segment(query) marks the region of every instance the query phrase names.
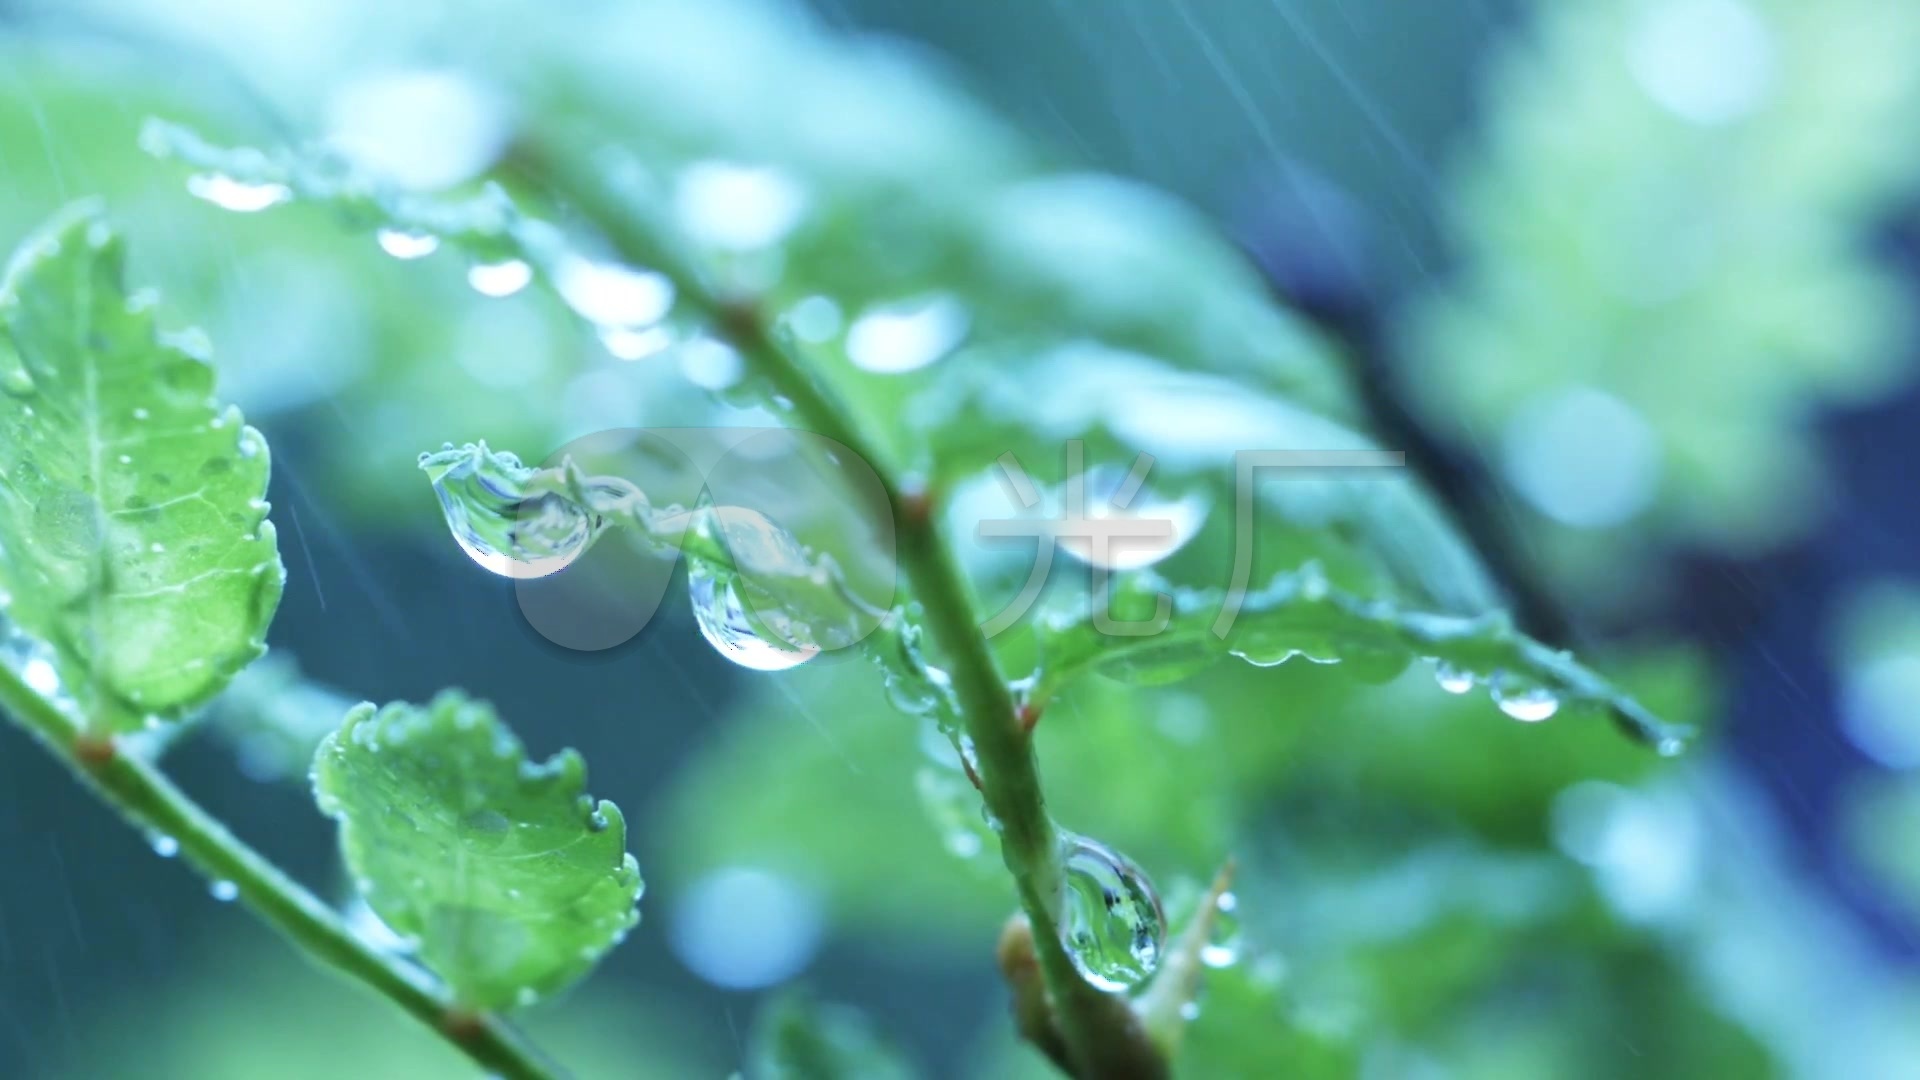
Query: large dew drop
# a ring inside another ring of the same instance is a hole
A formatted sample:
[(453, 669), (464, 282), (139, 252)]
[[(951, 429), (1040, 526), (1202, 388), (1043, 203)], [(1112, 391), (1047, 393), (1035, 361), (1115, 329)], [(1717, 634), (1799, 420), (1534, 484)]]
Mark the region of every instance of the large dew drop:
[(744, 667), (760, 671), (778, 671), (790, 669), (818, 655), (818, 647), (803, 647), (770, 640), (756, 629), (731, 579), (723, 580), (703, 568), (696, 566), (689, 569), (689, 593), (696, 622), (703, 636), (724, 657)]
[(1078, 560), (1104, 569), (1122, 571), (1142, 569), (1168, 557), (1192, 539), (1204, 521), (1210, 503), (1205, 496), (1195, 493), (1177, 499), (1161, 497), (1144, 486), (1144, 467), (1127, 470), (1111, 465), (1100, 465), (1084, 471), (1078, 491), (1070, 481), (1062, 490), (1066, 524), (1059, 536), (1059, 547)]
[(1060, 934), (1063, 945), (1081, 974), (1097, 988), (1115, 992), (1125, 991), (1147, 979), (1157, 967), (1164, 942), (1165, 919), (1160, 899), (1143, 871), (1121, 854), (1090, 838), (1069, 834), (1064, 838), (1064, 886), (1060, 914)]
[(545, 577), (563, 570), (585, 551), (600, 530), (601, 523), (581, 507), (557, 495), (544, 494), (525, 498), (507, 470), (519, 463), (505, 454), (494, 460), (483, 454), (472, 454), (433, 478), (433, 486), (452, 536), (475, 563), (500, 576), (523, 579)]

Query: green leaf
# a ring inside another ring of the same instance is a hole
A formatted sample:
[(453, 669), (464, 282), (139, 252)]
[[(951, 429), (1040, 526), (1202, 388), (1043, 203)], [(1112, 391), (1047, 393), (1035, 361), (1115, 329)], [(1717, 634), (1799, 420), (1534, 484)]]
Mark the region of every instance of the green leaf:
[(820, 1004), (801, 991), (788, 991), (767, 1004), (756, 1022), (747, 1073), (748, 1080), (908, 1080), (918, 1074), (874, 1029), (868, 1018), (857, 1010), (843, 1006)]
[[(1390, 602), (1353, 595), (1332, 585), (1317, 564), (1309, 563), (1296, 572), (1281, 574), (1235, 601), (1223, 590), (1178, 588), (1148, 570), (1116, 577), (1105, 607), (1059, 608), (1038, 620), (1035, 631), (1041, 662), (1027, 686), (1033, 699), (1041, 703), (1082, 671), (1094, 666), (1150, 684), (1182, 678), (1226, 654), (1266, 668), (1292, 660), (1353, 665), (1374, 682), (1392, 678), (1417, 658), (1432, 661), (1442, 688), (1460, 694), (1485, 684), (1502, 709), (1517, 720), (1543, 721), (1565, 705), (1597, 709), (1611, 716), (1624, 733), (1671, 756), (1683, 748), (1691, 729), (1663, 722), (1628, 695), (1560, 651), (1522, 635), (1503, 612), (1466, 616), (1399, 608)], [(1100, 618), (1164, 627), (1152, 635), (1124, 636), (1102, 631)], [(1167, 599), (1165, 619), (1155, 622), (1163, 596)]]
[(264, 497), (270, 468), (266, 443), (232, 406), (222, 409), (211, 395), (214, 377), (198, 335), (156, 332), (153, 295), (127, 293), (123, 243), (92, 203), (70, 207), (19, 249), (0, 288), (0, 495), (0, 583), (10, 620), (52, 646), (60, 679), (93, 725), (135, 729), (148, 716), (172, 718), (212, 696), (241, 668), (259, 655), (285, 579)]
[(447, 690), (428, 705), (357, 706), (321, 745), (314, 760), (314, 792), (323, 811), (340, 821), (342, 854), (369, 906), (399, 934), (418, 941), (420, 957), (466, 1005), (485, 1008), (530, 1004), (583, 976), (639, 920), (634, 905), (643, 887), (637, 863), (625, 850), (625, 822), (617, 807), (584, 794), (585, 764), (575, 752), (564, 751), (544, 763), (529, 762), (520, 743), (487, 705)]

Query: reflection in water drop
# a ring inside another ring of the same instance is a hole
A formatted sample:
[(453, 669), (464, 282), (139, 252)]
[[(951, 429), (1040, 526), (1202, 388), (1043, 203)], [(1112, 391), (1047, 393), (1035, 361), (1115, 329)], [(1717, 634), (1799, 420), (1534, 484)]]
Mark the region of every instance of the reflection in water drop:
[(292, 191), (284, 185), (276, 183), (246, 183), (218, 173), (192, 175), (186, 183), (190, 193), (229, 211), (248, 213), (257, 212), (288, 201), (292, 198)]
[(440, 247), (440, 238), (429, 233), (412, 232), (384, 227), (377, 232), (376, 239), (382, 250), (392, 257), (403, 260), (418, 259), (431, 254)]
[(696, 622), (703, 636), (721, 655), (742, 666), (759, 671), (780, 671), (795, 667), (819, 654), (818, 648), (796, 646), (769, 640), (757, 631), (731, 580), (721, 581), (704, 568), (695, 565), (688, 570), (689, 591)]
[(1145, 874), (1127, 858), (1097, 841), (1070, 833), (1064, 835), (1064, 893), (1062, 897), (1060, 931), (1063, 944), (1077, 968), (1094, 985), (1107, 991), (1124, 991), (1144, 981), (1157, 968), (1164, 939), (1165, 919), (1158, 896)]
[(532, 281), (532, 268), (525, 262), (518, 259), (511, 259), (500, 262), (475, 264), (468, 271), (468, 283), (482, 295), (498, 298), (510, 296), (525, 288)]
[(906, 373), (927, 366), (947, 354), (964, 338), (970, 321), (966, 310), (956, 299), (944, 293), (926, 297), (872, 307), (863, 312), (848, 331), (845, 349), (850, 360), (865, 371), (884, 374)]

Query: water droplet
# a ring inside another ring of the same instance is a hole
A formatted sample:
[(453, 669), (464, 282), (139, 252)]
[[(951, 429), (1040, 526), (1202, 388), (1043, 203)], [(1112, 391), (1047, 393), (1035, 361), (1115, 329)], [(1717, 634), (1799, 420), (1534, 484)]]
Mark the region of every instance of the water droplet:
[(831, 340), (840, 333), (843, 323), (843, 316), (839, 305), (829, 297), (814, 294), (798, 302), (786, 313), (785, 320), (795, 336), (800, 340), (812, 344), (820, 344)]
[(431, 254), (440, 247), (440, 239), (433, 234), (388, 228), (382, 228), (376, 234), (377, 243), (385, 253), (397, 259), (410, 260), (421, 258)]
[(36, 386), (30, 374), (23, 366), (19, 366), (11, 357), (6, 357), (9, 366), (0, 375), (0, 388), (15, 396), (26, 396), (34, 393)]
[(1116, 851), (1084, 836), (1064, 835), (1064, 892), (1062, 897), (1060, 931), (1063, 944), (1077, 968), (1092, 984), (1106, 991), (1124, 991), (1144, 981), (1157, 968), (1164, 939), (1165, 918), (1158, 895), (1142, 870)]
[(148, 835), (149, 844), (153, 852), (161, 858), (172, 858), (178, 854), (180, 846), (177, 840), (173, 837), (164, 833), (153, 832)]
[(1677, 737), (1668, 736), (1659, 740), (1656, 746), (1656, 751), (1660, 756), (1669, 758), (1679, 756), (1685, 749), (1684, 741)]
[(697, 566), (689, 569), (689, 592), (696, 622), (703, 636), (723, 656), (742, 666), (758, 671), (780, 671), (795, 667), (819, 654), (817, 647), (799, 647), (769, 640), (757, 631), (730, 577), (723, 581), (704, 568)]
[(527, 286), (532, 280), (532, 268), (524, 261), (517, 259), (509, 259), (501, 262), (476, 264), (468, 269), (468, 283), (478, 292), (488, 297), (502, 298), (513, 295)]
[(1180, 1006), (1179, 1014), (1182, 1020), (1189, 1022), (1197, 1020), (1201, 1013), (1201, 1008), (1198, 1001), (1190, 1000)]
[(721, 391), (738, 384), (744, 372), (744, 366), (739, 353), (725, 343), (710, 338), (700, 337), (688, 342), (678, 350), (679, 367), (686, 378), (696, 386), (711, 391)]
[(700, 161), (686, 167), (679, 176), (675, 194), (676, 213), (687, 235), (704, 246), (735, 252), (755, 251), (777, 244), (794, 228), (805, 207), (805, 193), (794, 180), (779, 170), (718, 161)]
[(477, 450), (461, 459), (432, 480), (452, 536), (477, 565), (502, 576), (525, 579), (548, 576), (567, 567), (590, 546), (602, 523), (578, 505), (555, 493), (523, 497), (518, 459)]
[(1156, 564), (1178, 550), (1195, 536), (1206, 516), (1210, 500), (1198, 492), (1175, 499), (1161, 497), (1144, 487), (1146, 469), (1152, 465), (1149, 457), (1131, 470), (1105, 464), (1084, 471), (1077, 493), (1071, 480), (1058, 491), (1064, 508), (1056, 520), (1059, 547), (1079, 561), (1111, 570), (1135, 570)]
[(1200, 952), (1200, 958), (1205, 965), (1214, 968), (1226, 968), (1237, 962), (1241, 953), (1241, 928), (1237, 910), (1239, 901), (1233, 892), (1225, 892), (1216, 899), (1209, 939)]
[(1435, 661), (1434, 678), (1441, 689), (1450, 694), (1464, 694), (1471, 691), (1477, 681), (1471, 672), (1462, 670), (1442, 661)]
[(670, 309), (674, 298), (674, 287), (668, 279), (657, 273), (639, 270), (616, 263), (599, 262), (571, 255), (554, 269), (554, 284), (564, 301), (581, 317), (598, 326), (638, 328), (652, 325), (664, 317)]
[(866, 371), (883, 374), (912, 372), (935, 362), (955, 348), (965, 336), (969, 325), (968, 313), (958, 300), (943, 293), (869, 308), (854, 322), (847, 335), (846, 351), (851, 362)]
[(132, 412), (133, 419), (137, 421), (144, 421), (150, 418), (150, 414), (149, 410), (143, 407), (137, 407)]
[(1553, 692), (1541, 686), (1522, 683), (1509, 677), (1504, 677), (1496, 681), (1492, 691), (1493, 700), (1505, 714), (1515, 720), (1531, 723), (1543, 721), (1553, 716), (1559, 707), (1559, 700)]
[(20, 678), (29, 688), (44, 698), (53, 698), (63, 693), (61, 681), (56, 668), (46, 656), (34, 655), (27, 659), (19, 668)]
[(229, 211), (248, 213), (261, 211), (290, 200), (293, 192), (281, 183), (247, 183), (219, 173), (191, 175), (187, 181), (187, 188), (190, 193)]
[(609, 354), (620, 360), (635, 361), (660, 353), (673, 343), (673, 334), (662, 324), (639, 329), (627, 327), (604, 327), (599, 332), (599, 338)]
[(239, 888), (234, 882), (222, 879), (211, 882), (208, 893), (218, 902), (231, 902), (237, 899), (239, 895)]

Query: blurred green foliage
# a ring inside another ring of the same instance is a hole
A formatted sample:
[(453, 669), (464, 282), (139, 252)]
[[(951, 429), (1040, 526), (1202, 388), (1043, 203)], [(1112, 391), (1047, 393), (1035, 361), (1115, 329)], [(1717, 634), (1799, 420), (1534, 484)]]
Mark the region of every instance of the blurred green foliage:
[(1614, 0), (1592, 4), (1542, 3), (1537, 19), (1490, 63), (1484, 129), (1463, 153), (1444, 207), (1462, 265), (1452, 281), (1412, 308), (1405, 329), (1408, 379), (1429, 422), (1488, 455), (1533, 510), (1526, 525), (1560, 583), (1592, 608), (1625, 612), (1654, 599), (1670, 580), (1643, 571), (1664, 545), (1681, 543), (1744, 554), (1767, 551), (1802, 534), (1824, 509), (1821, 451), (1808, 429), (1821, 407), (1870, 401), (1906, 380), (1913, 326), (1891, 270), (1872, 258), (1870, 236), (1912, 198), (1920, 160), (1895, 136), (1920, 118), (1920, 80), (1908, 59), (1920, 41), (1920, 11), (1863, 0), (1810, 6), (1787, 0)]

